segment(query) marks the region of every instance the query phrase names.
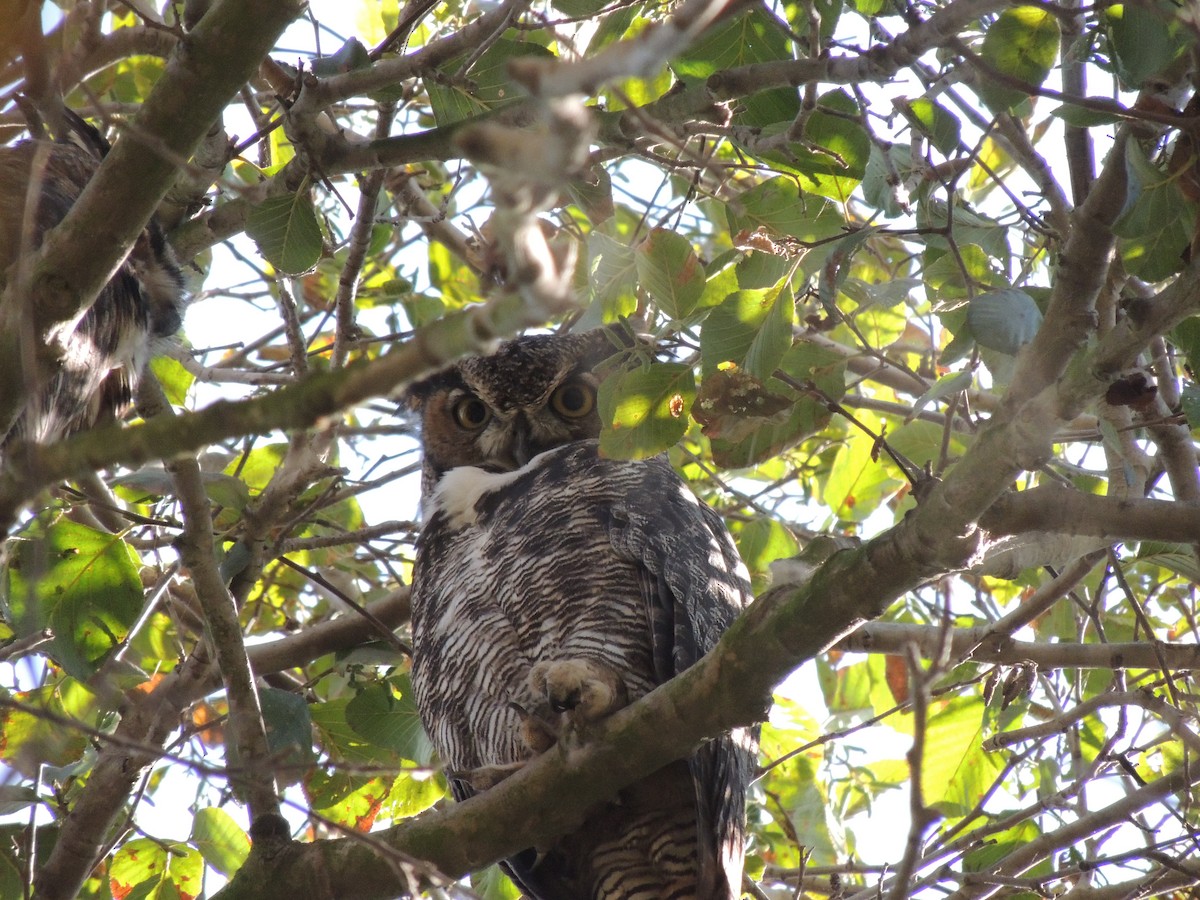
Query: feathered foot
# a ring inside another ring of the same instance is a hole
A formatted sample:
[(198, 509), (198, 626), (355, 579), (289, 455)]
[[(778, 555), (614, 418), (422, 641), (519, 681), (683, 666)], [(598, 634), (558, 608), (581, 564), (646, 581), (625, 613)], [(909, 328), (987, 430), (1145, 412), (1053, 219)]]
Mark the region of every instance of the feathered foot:
[(545, 697), (553, 712), (568, 714), (577, 725), (592, 724), (628, 704), (627, 690), (621, 676), (608, 667), (590, 660), (577, 658), (573, 659), (541, 662), (534, 666), (529, 675), (529, 684), (536, 697)]

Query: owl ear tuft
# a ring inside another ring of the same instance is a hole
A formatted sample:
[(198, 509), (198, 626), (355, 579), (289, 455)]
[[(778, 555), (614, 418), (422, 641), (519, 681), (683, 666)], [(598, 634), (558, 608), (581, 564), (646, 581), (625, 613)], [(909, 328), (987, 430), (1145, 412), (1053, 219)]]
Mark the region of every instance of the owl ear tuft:
[(420, 412), (430, 397), (438, 391), (448, 387), (461, 386), (463, 380), (456, 370), (456, 364), (452, 364), (446, 368), (428, 375), (408, 385), (400, 391), (396, 398), (399, 403), (399, 411), (405, 411)]
[(436, 375), (410, 384), (401, 391), (398, 397), (399, 409), (415, 412), (421, 411), (425, 403), (436, 387)]

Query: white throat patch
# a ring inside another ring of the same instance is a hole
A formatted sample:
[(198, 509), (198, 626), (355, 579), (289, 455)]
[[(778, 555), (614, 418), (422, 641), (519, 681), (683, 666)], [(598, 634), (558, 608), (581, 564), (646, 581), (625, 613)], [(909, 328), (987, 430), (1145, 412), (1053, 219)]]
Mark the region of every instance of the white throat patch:
[(496, 473), (474, 466), (459, 466), (445, 473), (434, 488), (429, 509), (423, 511), (429, 519), (438, 512), (444, 512), (450, 527), (457, 529), (475, 525), (478, 519), (477, 505), (484, 495), (504, 488), (529, 471), (542, 463), (544, 457), (560, 448), (555, 448), (535, 456), (524, 466), (513, 471)]

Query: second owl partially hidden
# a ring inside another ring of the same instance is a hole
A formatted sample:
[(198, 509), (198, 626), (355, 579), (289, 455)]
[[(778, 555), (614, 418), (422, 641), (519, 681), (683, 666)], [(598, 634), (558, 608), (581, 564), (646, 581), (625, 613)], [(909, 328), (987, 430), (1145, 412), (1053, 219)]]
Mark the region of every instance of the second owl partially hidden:
[[(183, 275), (158, 223), (152, 218), (94, 301), (77, 319), (55, 328), (51, 334), (33, 334), (29, 299), (20, 291), (9, 291), (17, 308), (0, 311), (0, 321), (15, 329), (23, 347), (21, 383), (2, 384), (0, 402), (0, 456), (18, 439), (47, 444), (117, 418), (128, 407), (144, 366), (180, 327), (185, 304)], [(24, 274), (22, 268), (67, 214), (97, 170), (109, 145), (96, 129), (67, 109), (65, 118), (77, 142), (28, 140), (0, 149), (0, 292)], [(58, 350), (53, 366), (36, 366), (32, 347), (45, 340)]]
[[(611, 334), (602, 330), (577, 335), (524, 337), (504, 344), (493, 356), (467, 359), (411, 387), (407, 399), (422, 414), (424, 530), (420, 538), (412, 585), (413, 685), (421, 718), (446, 768), (456, 800), (474, 795), (568, 735), (633, 702), (699, 660), (751, 599), (747, 573), (720, 516), (696, 498), (663, 457), (633, 462), (599, 456), (596, 366), (615, 351)], [(745, 796), (753, 766), (753, 734), (744, 730), (720, 737), (622, 791), (617, 801), (592, 812), (584, 826), (547, 847), (528, 850), (506, 860), (505, 869), (530, 897), (540, 900), (711, 900), (741, 896)]]

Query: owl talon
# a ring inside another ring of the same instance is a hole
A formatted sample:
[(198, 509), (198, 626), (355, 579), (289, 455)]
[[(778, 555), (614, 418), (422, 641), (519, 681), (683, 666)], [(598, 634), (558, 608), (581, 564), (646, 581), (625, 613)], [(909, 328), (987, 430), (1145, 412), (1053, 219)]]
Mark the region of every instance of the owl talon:
[(483, 766), (469, 770), (449, 770), (445, 773), (450, 777), (469, 784), (475, 793), (484, 792), (524, 768), (528, 761), (520, 761), (514, 763)]
[(521, 717), (520, 733), (523, 741), (533, 754), (540, 754), (555, 744), (558, 738), (557, 729), (553, 723), (548, 722), (542, 717), (528, 711), (520, 704), (512, 700), (507, 705)]
[(587, 659), (570, 659), (541, 662), (534, 666), (529, 675), (529, 684), (535, 695), (545, 697), (550, 709), (557, 713), (570, 715), (577, 723), (592, 723), (627, 705), (628, 697), (624, 682), (617, 673), (607, 667)]

